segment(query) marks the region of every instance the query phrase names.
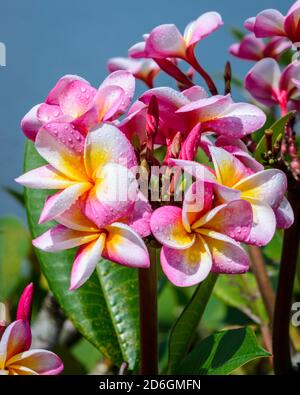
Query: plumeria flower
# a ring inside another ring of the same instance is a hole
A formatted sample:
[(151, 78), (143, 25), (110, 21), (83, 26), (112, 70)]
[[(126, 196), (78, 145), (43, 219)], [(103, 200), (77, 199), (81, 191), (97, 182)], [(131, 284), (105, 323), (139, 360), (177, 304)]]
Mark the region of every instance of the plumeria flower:
[(61, 78), (50, 92), (44, 102), (33, 107), (24, 117), (21, 122), (21, 127), (26, 137), (34, 141), (40, 128), (50, 122), (73, 122), (85, 134), (88, 129), (93, 127), (103, 121), (112, 120), (124, 113), (127, 109), (134, 94), (135, 86), (134, 76), (126, 71), (118, 71), (108, 76), (100, 86), (98, 90), (91, 86), (89, 82), (75, 75), (67, 75)]
[(31, 331), (29, 323), (31, 314), (32, 295), (33, 291), (33, 284), (26, 287), (22, 296), (19, 302), (17, 314), (17, 320), (13, 322), (7, 327), (2, 335), (0, 342), (0, 375), (57, 375), (61, 373), (64, 367), (60, 358), (52, 352), (40, 349), (30, 349), (31, 343)]
[(122, 132), (115, 125), (103, 123), (97, 128), (89, 132), (85, 140), (77, 130), (67, 123), (60, 122), (47, 124), (38, 132), (35, 143), (38, 153), (46, 160), (48, 164), (32, 170), (17, 178), (17, 182), (29, 188), (44, 189), (58, 189), (59, 191), (47, 200), (41, 214), (39, 224), (54, 219), (72, 206), (77, 199), (88, 192), (86, 215), (93, 219), (97, 211), (97, 225), (103, 226), (114, 221), (121, 216), (125, 216), (132, 210), (137, 192), (137, 184), (134, 173), (128, 169), (134, 169), (137, 163), (133, 147)]
[(219, 28), (223, 23), (221, 16), (216, 12), (207, 12), (202, 15), (196, 20), (190, 23), (186, 26), (183, 36), (174, 24), (166, 24), (155, 27), (150, 34), (144, 35), (145, 41), (136, 44), (129, 49), (129, 56), (136, 58), (179, 58), (187, 60), (189, 57), (189, 52), (193, 51), (194, 47), (204, 38)]
[(149, 88), (153, 88), (153, 81), (154, 79), (160, 71), (159, 66), (151, 59), (136, 59), (121, 57), (110, 58), (107, 64), (108, 69), (110, 73), (120, 70), (125, 70), (129, 72), (136, 78), (144, 82)]
[(242, 38), (240, 42), (232, 44), (229, 49), (229, 52), (233, 55), (241, 59), (253, 61), (258, 61), (264, 58), (273, 58), (277, 61), (284, 52), (291, 47), (291, 43), (286, 39), (282, 37), (275, 37), (270, 40), (266, 42), (259, 38), (256, 38), (254, 34), (249, 34)]
[[(287, 189), (287, 181), (286, 176), (281, 170), (275, 169), (259, 170), (254, 172), (252, 162), (252, 168), (249, 168), (244, 164), (234, 155), (222, 148), (212, 146), (209, 147), (210, 153), (214, 167), (214, 173), (205, 168), (202, 177), (210, 181), (214, 186), (214, 190), (216, 201), (220, 204), (234, 200), (243, 199), (250, 203), (253, 211), (253, 226), (246, 242), (250, 244), (261, 246), (266, 245), (272, 238), (276, 230), (276, 226), (282, 228), (287, 228), (291, 226), (294, 220), (293, 211), (288, 201), (284, 196)], [(202, 165), (198, 163), (178, 160), (171, 161), (178, 166), (184, 167), (186, 171), (192, 172), (194, 167), (201, 167)]]
[(274, 59), (266, 58), (256, 63), (248, 73), (245, 78), (245, 87), (254, 98), (259, 102), (267, 106), (279, 105), (283, 115), (289, 110), (298, 108), (299, 104), (298, 98), (299, 96), (299, 91), (297, 86), (294, 81), (300, 79), (300, 63), (296, 62), (289, 65), (281, 72), (279, 65)]
[(269, 9), (261, 11), (256, 17), (251, 17), (245, 21), (245, 27), (256, 35), (256, 37), (266, 37), (281, 36), (286, 37), (293, 43), (299, 42), (300, 36), (300, 1), (298, 0), (291, 7), (285, 17), (277, 10), (273, 9)]
[(262, 127), (266, 120), (266, 116), (263, 111), (253, 105), (245, 103), (234, 103), (230, 95), (223, 96), (219, 95), (208, 97), (204, 89), (200, 87), (195, 86), (182, 92), (166, 87), (156, 88), (149, 90), (139, 98), (144, 103), (148, 105), (152, 95), (156, 96), (159, 106), (160, 113), (166, 122), (177, 131), (188, 132), (197, 124), (201, 124), (201, 132), (212, 131), (218, 134), (238, 138), (242, 137), (255, 131)]
[[(82, 201), (78, 200), (70, 209), (63, 214), (57, 217), (56, 220), (59, 224), (49, 230), (33, 241), (33, 245), (42, 250), (49, 252), (54, 252), (79, 247), (72, 268), (71, 277), (70, 290), (75, 290), (85, 283), (94, 271), (98, 262), (103, 257), (124, 266), (139, 268), (149, 268), (150, 262), (147, 248), (140, 235), (133, 230), (130, 226), (123, 222), (115, 222), (103, 227), (97, 227), (98, 218), (95, 213), (94, 222), (89, 219), (83, 214), (82, 205)], [(144, 224), (136, 223), (136, 218), (131, 218), (137, 228), (144, 230)]]
[[(212, 208), (213, 200), (213, 190), (211, 184), (204, 184), (202, 180), (193, 184), (185, 197), (182, 209), (174, 206), (167, 206), (161, 207), (154, 211), (150, 223), (152, 232), (156, 239), (162, 244), (161, 255), (161, 263), (164, 273), (172, 283), (178, 286), (192, 286), (204, 280), (211, 271), (221, 273), (245, 273), (249, 267), (248, 256), (237, 241), (243, 241), (247, 239), (252, 225), (252, 211), (249, 203), (241, 200), (235, 201)], [(197, 187), (205, 189), (203, 205), (199, 201), (199, 208), (191, 209), (193, 202), (193, 195), (197, 193)]]

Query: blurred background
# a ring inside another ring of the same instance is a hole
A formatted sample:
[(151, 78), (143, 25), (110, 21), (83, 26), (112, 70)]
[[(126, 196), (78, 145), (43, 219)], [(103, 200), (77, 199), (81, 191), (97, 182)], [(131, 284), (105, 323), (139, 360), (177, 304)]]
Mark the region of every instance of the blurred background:
[[(60, 77), (66, 74), (79, 74), (97, 87), (107, 74), (106, 63), (111, 56), (127, 56), (128, 47), (141, 40), (142, 35), (161, 23), (175, 23), (182, 32), (187, 23), (207, 11), (217, 11), (222, 15), (225, 25), (200, 43), (197, 48), (198, 59), (211, 74), (223, 90), (222, 75), (226, 61), (230, 59), (235, 77), (241, 79), (253, 64), (231, 57), (228, 52), (229, 45), (236, 41), (232, 29), (236, 28), (245, 32), (242, 22), (266, 8), (276, 8), (285, 13), (293, 2), (284, 0), (254, 0), (242, 3), (238, 0), (151, 0), (147, 1), (135, 0), (126, 1), (118, 0), (109, 2), (92, 0), (53, 0), (46, 2), (35, 0), (0, 0), (0, 41), (6, 45), (6, 67), (0, 67), (0, 211), (0, 301), (6, 301), (7, 310), (11, 311), (13, 316), (18, 298), (24, 285), (33, 280), (37, 286), (34, 315), (36, 322), (33, 332), (38, 347), (44, 346), (39, 337), (39, 323), (45, 318), (39, 314), (49, 307), (58, 321), (57, 325), (61, 331), (59, 342), (49, 346), (62, 356), (66, 367), (65, 373), (112, 372), (113, 368), (108, 361), (103, 361), (99, 352), (76, 332), (68, 320), (60, 313), (59, 308), (51, 295), (46, 297), (48, 288), (35, 257), (26, 223), (26, 214), (19, 195), (11, 190), (22, 192), (13, 179), (22, 173), (24, 144), (25, 139), (19, 125), (23, 116), (32, 106), (43, 101), (49, 91)], [(264, 328), (268, 320), (253, 274), (249, 273), (244, 276), (227, 276), (219, 281), (206, 311), (197, 337), (202, 338), (214, 331), (229, 327), (251, 324)], [(170, 328), (195, 289), (178, 289), (161, 277), (159, 288), (159, 313), (161, 369), (165, 368), (167, 360), (167, 338)], [(276, 285), (282, 235), (277, 231), (275, 239), (262, 251), (272, 280)], [(271, 370), (268, 361), (249, 365), (238, 373), (259, 373)], [(161, 72), (155, 82), (160, 85), (170, 84), (170, 79)], [(237, 86), (232, 93), (235, 100), (242, 100), (244, 93)], [(141, 82), (137, 82), (136, 98), (142, 93), (145, 87)], [(265, 344), (265, 339), (261, 330), (260, 340)], [(300, 335), (297, 343), (300, 350)]]

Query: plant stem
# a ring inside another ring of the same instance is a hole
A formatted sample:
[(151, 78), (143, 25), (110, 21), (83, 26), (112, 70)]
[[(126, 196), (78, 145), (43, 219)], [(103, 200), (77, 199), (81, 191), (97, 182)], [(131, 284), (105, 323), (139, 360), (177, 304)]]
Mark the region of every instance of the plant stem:
[(194, 52), (194, 48), (190, 48), (187, 55), (187, 60), (190, 65), (199, 73), (206, 83), (207, 86), (212, 95), (217, 95), (218, 91), (214, 82), (210, 75), (208, 74), (204, 68), (200, 65), (195, 56)]
[(279, 277), (278, 288), (276, 298), (273, 329), (273, 342), (274, 370), (275, 374), (291, 374), (295, 373), (291, 360), (290, 337), (289, 333), (291, 309), (294, 281), (296, 270), (300, 232), (300, 200), (298, 191), (290, 190), (288, 194), (288, 198), (294, 212), (295, 220), (294, 224), (284, 232), (284, 238)]
[(139, 269), (139, 293), (140, 315), (140, 326), (141, 348), (141, 352), (140, 373), (144, 375), (154, 375), (158, 373), (158, 333), (157, 310), (157, 268), (156, 249), (150, 245), (148, 245), (148, 249), (150, 257), (151, 264), (149, 269)]
[(194, 84), (189, 77), (188, 77), (173, 63), (167, 59), (165, 59), (153, 58), (153, 59), (157, 64), (160, 68), (177, 81), (183, 85), (185, 89), (192, 87)]
[(275, 301), (275, 295), (268, 275), (262, 253), (259, 247), (254, 246), (250, 246), (249, 249), (250, 258), (251, 258), (252, 269), (258, 285), (270, 322), (271, 327), (272, 326), (273, 320)]

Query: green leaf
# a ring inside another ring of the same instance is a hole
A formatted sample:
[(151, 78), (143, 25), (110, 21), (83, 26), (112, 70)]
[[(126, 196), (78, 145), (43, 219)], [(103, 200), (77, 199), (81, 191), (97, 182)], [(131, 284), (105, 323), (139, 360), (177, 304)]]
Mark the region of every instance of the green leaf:
[[(276, 140), (280, 135), (284, 136), (284, 130), (287, 123), (295, 113), (294, 111), (291, 111), (271, 125), (267, 130), (271, 130), (273, 131), (272, 138), (272, 144), (273, 146)], [(262, 155), (267, 152), (266, 139), (265, 133), (257, 145), (256, 150), (254, 154), (255, 159), (260, 162), (263, 162)]]
[(271, 355), (258, 344), (254, 331), (250, 327), (242, 328), (217, 332), (200, 342), (187, 356), (181, 363), (176, 371), (177, 374), (217, 375), (227, 375), (252, 360), (261, 357), (266, 357)]
[(170, 334), (169, 347), (169, 364), (168, 371), (172, 372), (181, 361), (186, 354), (193, 340), (193, 337), (200, 321), (217, 279), (219, 275), (211, 273), (196, 289), (190, 301), (174, 325)]
[(242, 275), (225, 275), (220, 277), (214, 289), (214, 295), (228, 305), (238, 309), (253, 320), (257, 324), (268, 323), (268, 317), (254, 275), (249, 272)]
[(279, 263), (281, 258), (281, 254), (283, 241), (283, 231), (278, 229), (275, 233), (273, 239), (264, 247), (263, 248), (263, 254), (274, 263)]
[(237, 28), (234, 27), (230, 29), (230, 34), (231, 32), (232, 37), (239, 41), (241, 41), (245, 36), (245, 35), (244, 31), (241, 30)]
[(3, 301), (9, 297), (18, 285), (22, 264), (28, 255), (31, 248), (29, 234), (27, 230), (24, 226), (21, 220), (15, 217), (4, 217), (0, 219), (0, 301)]
[[(75, 254), (75, 250), (69, 250), (58, 253), (46, 253), (36, 249), (36, 251), (41, 267), (51, 289), (64, 311), (84, 337), (92, 343), (105, 357), (110, 358), (118, 367), (124, 361), (128, 361), (129, 369), (133, 370), (138, 366), (139, 352), (138, 298), (137, 285), (137, 270), (124, 267), (103, 260), (98, 265), (97, 270), (84, 286), (75, 291), (69, 292), (70, 273)], [(52, 224), (37, 225), (42, 208), (49, 191), (35, 190), (25, 188), (25, 199), (29, 226), (34, 238), (48, 229)], [(28, 171), (44, 164), (43, 159), (39, 156), (31, 142), (27, 142), (25, 156), (24, 170)]]

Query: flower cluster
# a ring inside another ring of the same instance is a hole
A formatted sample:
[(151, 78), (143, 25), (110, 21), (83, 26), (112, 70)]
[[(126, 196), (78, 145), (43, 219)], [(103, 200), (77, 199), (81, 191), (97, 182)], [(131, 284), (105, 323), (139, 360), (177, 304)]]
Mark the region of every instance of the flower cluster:
[[(144, 41), (133, 46), (129, 51), (130, 58), (113, 58), (107, 63), (111, 73), (97, 90), (79, 76), (62, 77), (48, 95), (45, 102), (34, 107), (24, 118), (21, 125), (25, 135), (34, 142), (36, 150), (48, 164), (24, 174), (16, 180), (26, 187), (59, 191), (47, 199), (40, 217), (40, 223), (55, 220), (57, 224), (32, 242), (37, 248), (51, 252), (78, 247), (71, 275), (71, 290), (78, 288), (89, 278), (101, 257), (123, 265), (138, 268), (149, 268), (150, 262), (145, 239), (155, 238), (161, 245), (161, 265), (166, 276), (177, 286), (189, 286), (201, 282), (211, 271), (221, 273), (245, 273), (249, 267), (248, 257), (240, 242), (261, 246), (272, 240), (276, 226), (286, 228), (293, 223), (293, 213), (285, 196), (287, 181), (284, 173), (276, 169), (265, 169), (252, 156), (242, 140), (262, 127), (267, 119), (264, 112), (255, 105), (234, 102), (230, 94), (219, 95), (213, 80), (196, 59), (194, 49), (198, 42), (224, 24), (218, 12), (208, 12), (189, 24), (182, 35), (175, 25), (160, 25), (144, 36)], [(285, 100), (293, 100), (294, 90), (285, 76), (290, 73), (298, 80), (297, 72), (289, 70), (282, 74), (278, 87), (273, 86), (260, 93), (255, 70), (246, 78), (253, 97), (281, 101), (283, 91), (287, 92)], [(153, 87), (153, 79), (160, 70), (165, 71), (178, 82), (178, 90), (168, 87)], [(142, 79), (151, 88), (133, 102), (135, 78)], [(266, 54), (279, 54), (287, 44), (278, 41), (260, 50)], [(150, 188), (155, 184), (160, 186), (165, 178), (171, 179), (168, 188), (154, 198)], [(196, 71), (201, 75), (212, 95), (208, 94), (204, 87), (193, 84), (192, 77)], [(187, 62), (194, 72), (184, 73), (179, 67), (179, 60)], [(210, 166), (200, 163), (197, 158), (200, 151), (207, 156)], [(175, 191), (179, 188), (185, 192), (182, 201), (175, 200)], [(180, 170), (190, 174), (191, 183), (186, 186)], [(161, 166), (160, 179), (155, 180), (156, 168)], [(141, 190), (141, 179), (147, 182), (147, 187)], [(236, 52), (243, 53), (242, 45)]]
[(273, 9), (269, 9), (261, 11), (256, 17), (251, 17), (245, 21), (245, 27), (250, 31), (254, 33), (256, 37), (285, 37), (293, 43), (299, 42), (300, 37), (299, 34), (300, 10), (300, 1), (298, 0), (291, 7), (288, 11), (287, 15), (283, 16), (278, 10)]
[(61, 373), (64, 367), (62, 362), (58, 356), (52, 352), (40, 349), (30, 349), (31, 343), (31, 333), (30, 324), (33, 289), (33, 284), (29, 284), (25, 289), (19, 301), (17, 312), (16, 320), (6, 327), (4, 321), (2, 327), (0, 322), (0, 375), (57, 375)]

